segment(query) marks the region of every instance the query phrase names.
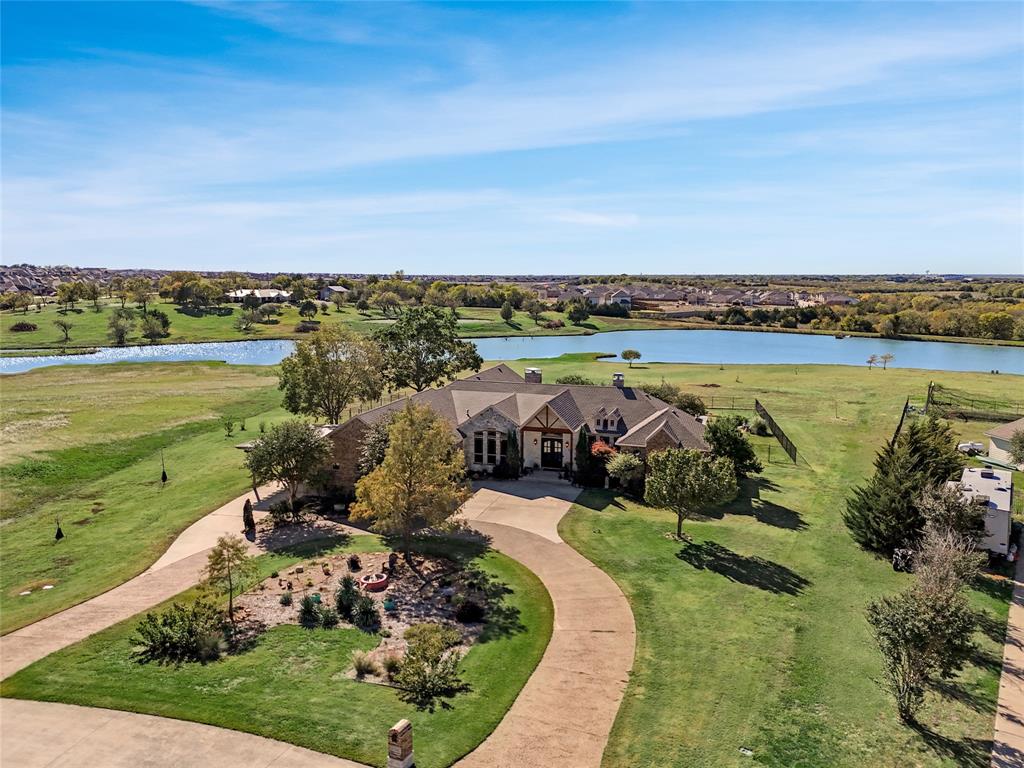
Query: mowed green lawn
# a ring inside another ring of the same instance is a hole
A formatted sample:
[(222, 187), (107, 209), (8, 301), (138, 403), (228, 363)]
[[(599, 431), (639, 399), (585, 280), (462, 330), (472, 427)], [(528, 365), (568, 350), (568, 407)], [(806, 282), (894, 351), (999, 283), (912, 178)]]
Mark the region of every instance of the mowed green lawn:
[[(258, 423), (283, 418), (273, 369), (204, 363), (52, 367), (2, 378), (0, 487), (3, 522), (0, 531), (0, 631), (7, 632), (114, 587), (149, 567), (184, 527), (245, 490), (250, 485), (235, 444), (258, 432)], [(221, 418), (247, 419), (247, 431), (226, 437)], [(161, 448), (170, 479), (161, 485)], [(58, 519), (66, 536), (61, 542), (53, 540)]]
[[(625, 371), (628, 383), (668, 380), (719, 404), (748, 405), (757, 396), (801, 450), (800, 464), (793, 466), (772, 439), (755, 439), (759, 454), (773, 458), (760, 481), (748, 483), (742, 496), (724, 510), (684, 525), (696, 543), (686, 547), (664, 535), (674, 529), (674, 516), (604, 492), (587, 492), (561, 524), (561, 536), (615, 579), (631, 602), (639, 634), (634, 672), (603, 761), (608, 768), (647, 766), (714, 767), (760, 764), (782, 768), (987, 765), (1009, 591), (994, 583), (971, 597), (986, 615), (989, 634), (979, 633), (980, 654), (947, 691), (930, 695), (919, 732), (898, 723), (891, 700), (880, 686), (881, 662), (862, 612), (870, 599), (905, 587), (910, 577), (894, 573), (888, 563), (856, 548), (840, 519), (849, 490), (869, 473), (876, 448), (893, 433), (907, 395), (922, 403), (929, 379), (967, 390), (1018, 398), (1024, 390), (1022, 377), (839, 367), (656, 365), (628, 368), (621, 365), (580, 359), (514, 361), (513, 367), (540, 366), (547, 382), (572, 371), (606, 382), (614, 369)], [(962, 435), (978, 440), (988, 424), (955, 424)], [(753, 759), (740, 753), (740, 748), (753, 749)]]
[[(42, 311), (0, 313), (0, 346), (5, 350), (40, 348), (52, 349), (109, 346), (108, 323), (112, 312), (120, 306), (119, 302), (102, 301), (99, 313), (90, 305), (78, 305), (65, 313), (55, 304), (45, 305)], [(149, 306), (167, 314), (171, 322), (168, 336), (157, 343), (177, 343), (258, 339), (300, 338), (305, 334), (295, 332), (295, 327), (302, 319), (294, 305), (283, 305), (283, 312), (272, 323), (256, 325), (244, 333), (233, 326), (242, 310), (239, 304), (225, 304), (213, 312), (198, 315), (158, 300)], [(678, 327), (673, 321), (603, 317), (593, 316), (576, 327), (561, 312), (545, 312), (544, 319), (564, 321), (563, 328), (547, 329), (533, 322), (526, 313), (517, 312), (510, 323), (505, 323), (496, 308), (460, 308), (460, 331), (467, 337), (537, 335), (574, 335), (606, 331)], [(346, 306), (340, 311), (330, 303), (328, 314), (319, 313), (315, 319), (322, 323), (346, 325), (360, 332), (368, 333), (393, 321), (374, 308), (362, 314), (351, 306)], [(68, 343), (53, 322), (64, 318), (73, 324)], [(35, 331), (18, 332), (10, 331), (13, 324), (24, 321), (33, 323), (38, 327)], [(137, 327), (128, 339), (128, 344), (149, 344)]]
[[(446, 767), (480, 743), (498, 724), (542, 656), (552, 630), (553, 608), (546, 589), (530, 571), (509, 558), (492, 552), (474, 561), (495, 580), (507, 586), (500, 623), (465, 655), (461, 675), (470, 688), (430, 712), (402, 702), (392, 688), (354, 681), (347, 676), (353, 650), (370, 650), (381, 638), (352, 629), (310, 630), (291, 625), (277, 627), (264, 634), (252, 650), (205, 665), (165, 666), (132, 662), (130, 654), (137, 616), (32, 665), (0, 684), (0, 695), (129, 710), (206, 723), (262, 735), (377, 766), (386, 764), (386, 730), (399, 720), (407, 717), (414, 725), (417, 765), (426, 768)], [(326, 550), (312, 545), (258, 558), (263, 576)], [(374, 536), (356, 536), (346, 545), (326, 548), (330, 551), (381, 551), (380, 542)], [(175, 599), (192, 599), (195, 590)]]

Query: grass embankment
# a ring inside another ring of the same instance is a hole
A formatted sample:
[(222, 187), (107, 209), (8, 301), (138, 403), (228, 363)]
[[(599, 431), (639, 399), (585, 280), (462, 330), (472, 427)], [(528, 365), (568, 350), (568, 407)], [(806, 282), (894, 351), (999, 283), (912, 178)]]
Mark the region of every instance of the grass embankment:
[[(112, 345), (107, 333), (109, 318), (120, 302), (104, 302), (98, 312), (90, 305), (81, 305), (65, 313), (55, 304), (45, 305), (41, 311), (0, 313), (0, 345), (4, 350), (86, 348)], [(149, 306), (167, 314), (171, 322), (169, 336), (156, 343), (174, 343), (302, 338), (305, 334), (293, 330), (302, 319), (294, 305), (283, 305), (283, 313), (271, 324), (258, 324), (245, 333), (233, 325), (243, 309), (237, 304), (226, 304), (208, 313), (197, 314), (176, 305), (159, 302)], [(593, 316), (578, 326), (572, 325), (562, 313), (552, 311), (543, 313), (546, 320), (562, 319), (564, 328), (547, 329), (535, 323), (524, 312), (516, 312), (510, 324), (500, 318), (499, 310), (490, 308), (460, 308), (459, 312), (461, 333), (467, 337), (549, 335), (574, 335), (608, 331), (680, 327), (672, 320), (618, 318)], [(368, 333), (393, 321), (374, 308), (362, 314), (353, 307), (347, 305), (340, 312), (329, 304), (329, 313), (317, 315), (316, 320), (326, 324), (343, 324), (357, 331)], [(63, 333), (53, 324), (56, 319), (68, 319), (73, 325), (69, 341), (65, 343)], [(12, 332), (11, 326), (24, 320), (38, 325), (36, 331)], [(137, 327), (128, 339), (128, 344), (149, 344)]]
[[(245, 490), (250, 485), (235, 444), (258, 431), (258, 421), (282, 418), (273, 369), (206, 364), (150, 364), (54, 367), (3, 378), (0, 477), (3, 523), (0, 532), (0, 632), (8, 632), (115, 586), (150, 566), (184, 527)], [(221, 425), (221, 418), (247, 419), (248, 431), (228, 438)], [(162, 448), (169, 478), (165, 487), (160, 483)], [(58, 543), (53, 539), (58, 518), (66, 537)]]
[[(352, 651), (372, 649), (380, 639), (354, 629), (309, 630), (296, 626), (281, 626), (266, 632), (252, 650), (207, 665), (187, 664), (176, 667), (135, 663), (129, 658), (137, 616), (26, 668), (0, 685), (1, 695), (128, 710), (200, 722), (258, 734), (373, 765), (386, 764), (386, 730), (403, 717), (414, 723), (417, 765), (427, 768), (449, 765), (481, 742), (498, 724), (541, 658), (551, 633), (554, 610), (543, 584), (529, 570), (501, 554), (489, 553), (476, 560), (483, 570), (507, 586), (502, 626), (472, 647), (464, 659), (462, 677), (471, 687), (431, 713), (402, 702), (392, 688), (355, 681), (347, 677)], [(262, 576), (324, 551), (306, 547), (296, 551), (259, 557)], [(347, 544), (329, 550), (382, 551), (376, 536), (356, 536)], [(175, 599), (195, 597), (195, 589)]]
[[(588, 492), (561, 523), (562, 537), (616, 579), (631, 603), (639, 632), (635, 668), (604, 759), (606, 767), (751, 765), (738, 749), (751, 748), (758, 764), (782, 767), (988, 765), (1009, 590), (993, 583), (971, 595), (976, 607), (986, 613), (988, 633), (978, 633), (979, 655), (943, 694), (931, 693), (918, 731), (899, 723), (893, 703), (880, 686), (881, 661), (863, 614), (870, 599), (901, 589), (910, 579), (855, 545), (840, 519), (848, 493), (869, 474), (875, 450), (892, 435), (907, 395), (921, 404), (931, 378), (958, 388), (1012, 398), (1024, 388), (1021, 376), (864, 369), (836, 366), (725, 366), (654, 364), (625, 369), (628, 384), (666, 379), (719, 404), (750, 405), (757, 396), (802, 452), (799, 465), (792, 465), (776, 443), (763, 477), (746, 485), (743, 495), (724, 510), (684, 525), (696, 542), (687, 547), (664, 536), (675, 528), (673, 515), (601, 492)], [(513, 367), (541, 366), (546, 382), (571, 371), (604, 383), (622, 363), (585, 362), (585, 355), (569, 359), (513, 362)], [(965, 438), (980, 439), (987, 423), (953, 424)], [(772, 440), (754, 438), (763, 460)]]

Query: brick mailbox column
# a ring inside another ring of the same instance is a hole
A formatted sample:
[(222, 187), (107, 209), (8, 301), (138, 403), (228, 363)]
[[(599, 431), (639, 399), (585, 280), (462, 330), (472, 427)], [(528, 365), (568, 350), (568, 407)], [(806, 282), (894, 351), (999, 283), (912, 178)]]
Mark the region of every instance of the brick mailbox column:
[(402, 719), (389, 730), (388, 737), (388, 757), (387, 768), (411, 768), (414, 764), (412, 724), (406, 719)]

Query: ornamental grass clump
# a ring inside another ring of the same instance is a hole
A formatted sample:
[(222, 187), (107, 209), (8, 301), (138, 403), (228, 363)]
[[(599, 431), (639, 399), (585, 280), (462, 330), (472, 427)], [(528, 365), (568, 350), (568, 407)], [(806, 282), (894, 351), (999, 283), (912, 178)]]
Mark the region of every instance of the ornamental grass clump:
[(357, 679), (362, 679), (367, 675), (375, 675), (379, 673), (379, 668), (370, 656), (366, 653), (362, 651), (354, 651), (352, 655), (352, 660), (353, 666)]

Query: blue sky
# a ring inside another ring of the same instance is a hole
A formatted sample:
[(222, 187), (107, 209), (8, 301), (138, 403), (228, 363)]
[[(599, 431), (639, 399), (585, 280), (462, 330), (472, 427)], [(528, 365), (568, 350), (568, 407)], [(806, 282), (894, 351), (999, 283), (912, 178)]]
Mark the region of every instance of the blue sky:
[(370, 3), (2, 3), (3, 262), (282, 271), (453, 273), (717, 273), (1024, 272), (1024, 140), (1024, 12), (1020, 3), (374, 4)]

